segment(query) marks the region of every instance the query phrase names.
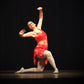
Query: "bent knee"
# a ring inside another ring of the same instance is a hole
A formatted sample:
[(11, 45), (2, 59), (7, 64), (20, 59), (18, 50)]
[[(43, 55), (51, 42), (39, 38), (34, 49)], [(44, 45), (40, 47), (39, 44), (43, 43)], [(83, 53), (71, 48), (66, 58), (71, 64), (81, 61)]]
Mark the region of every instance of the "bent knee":
[(45, 69), (38, 68), (39, 73), (40, 72), (43, 72), (44, 70)]
[(51, 51), (47, 50), (45, 50), (44, 55), (48, 56), (52, 56), (52, 55)]

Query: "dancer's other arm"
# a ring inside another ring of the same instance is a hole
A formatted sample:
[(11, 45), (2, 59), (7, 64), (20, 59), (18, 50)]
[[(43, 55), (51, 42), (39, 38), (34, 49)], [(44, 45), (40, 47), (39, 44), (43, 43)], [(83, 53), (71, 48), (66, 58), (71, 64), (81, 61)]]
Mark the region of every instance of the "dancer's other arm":
[(35, 36), (34, 32), (31, 31), (31, 32), (24, 33), (27, 31), (24, 29), (22, 29), (19, 33), (20, 37), (24, 37), (22, 38), (29, 37), (34, 37)]

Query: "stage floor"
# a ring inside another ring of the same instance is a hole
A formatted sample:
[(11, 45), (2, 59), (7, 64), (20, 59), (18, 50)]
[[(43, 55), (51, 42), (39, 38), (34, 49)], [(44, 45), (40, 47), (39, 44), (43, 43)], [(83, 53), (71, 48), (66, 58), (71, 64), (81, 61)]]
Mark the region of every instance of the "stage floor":
[(8, 84), (6, 83), (11, 84), (84, 84), (84, 76), (83, 71), (75, 70), (60, 70), (58, 74), (53, 74), (53, 71), (45, 71), (41, 73), (29, 73), (15, 74), (15, 71), (0, 71), (0, 83), (3, 84)]
[(83, 71), (75, 70), (60, 70), (59, 73), (55, 74), (54, 75), (53, 71), (46, 71), (39, 73), (26, 73), (16, 74), (15, 71), (0, 71), (0, 79), (53, 79), (66, 78), (83, 78), (84, 76), (84, 75)]

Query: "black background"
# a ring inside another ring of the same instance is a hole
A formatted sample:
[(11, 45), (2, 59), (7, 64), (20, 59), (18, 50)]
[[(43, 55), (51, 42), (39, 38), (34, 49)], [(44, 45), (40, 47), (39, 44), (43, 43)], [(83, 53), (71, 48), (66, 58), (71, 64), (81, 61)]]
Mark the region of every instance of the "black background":
[[(42, 6), (43, 8), (44, 15), (44, 19), (42, 28), (47, 34), (48, 35), (49, 49), (52, 53), (57, 65), (58, 69), (84, 69), (83, 63), (84, 57), (83, 50), (84, 52), (83, 43), (83, 33), (82, 28), (84, 28), (83, 25), (83, 19), (84, 15), (83, 8), (83, 3), (79, 0), (6, 0), (8, 1), (3, 0), (0, 4), (1, 4), (0, 7), (1, 8), (0, 13), (1, 14), (0, 17), (0, 44), (1, 48), (0, 61), (0, 70), (14, 70), (19, 69), (23, 66), (25, 68), (29, 68), (34, 66), (33, 63), (33, 49), (34, 49), (36, 45), (36, 41), (32, 38), (23, 38), (19, 37), (18, 32), (22, 29), (24, 28), (25, 29), (28, 31), (30, 31), (27, 26), (27, 22), (31, 20), (35, 22), (37, 25), (38, 19), (38, 12), (36, 9), (37, 7)], [(48, 64), (45, 69), (52, 69), (52, 67)]]

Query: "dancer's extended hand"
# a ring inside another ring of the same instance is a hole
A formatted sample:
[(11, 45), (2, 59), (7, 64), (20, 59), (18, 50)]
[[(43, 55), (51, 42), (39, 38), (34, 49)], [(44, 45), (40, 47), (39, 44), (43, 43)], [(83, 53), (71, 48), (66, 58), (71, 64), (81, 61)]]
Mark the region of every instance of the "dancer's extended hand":
[(24, 29), (22, 29), (19, 33), (19, 35), (23, 35), (25, 31), (26, 33), (26, 30)]
[(42, 7), (38, 7), (37, 10), (42, 10), (43, 8)]

